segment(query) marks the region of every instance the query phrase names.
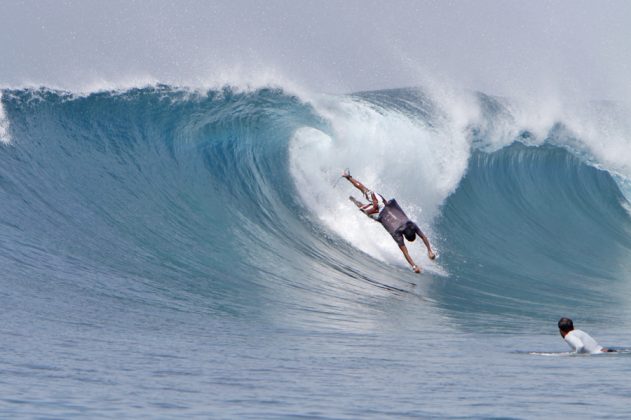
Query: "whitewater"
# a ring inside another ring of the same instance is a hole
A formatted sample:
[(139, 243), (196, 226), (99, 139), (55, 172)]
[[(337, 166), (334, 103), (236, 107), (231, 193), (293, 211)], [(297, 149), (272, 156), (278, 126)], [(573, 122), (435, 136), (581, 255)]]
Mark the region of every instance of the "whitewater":
[[(431, 86), (360, 92), (343, 95), (304, 93), (279, 85), (201, 89), (157, 84), (79, 93), (43, 87), (1, 89), (0, 104), (0, 416), (11, 418), (347, 418), (529, 418), (550, 416), (627, 418), (631, 352), (590, 357), (569, 356), (555, 324), (564, 315), (607, 347), (631, 347), (628, 331), (631, 324), (631, 129), (625, 104), (606, 101), (578, 102), (503, 97)], [(413, 257), (424, 269), (422, 276), (412, 273), (390, 235), (378, 224), (363, 216), (347, 199), (359, 193), (339, 176), (345, 168), (369, 187), (398, 202), (428, 236), (440, 258), (430, 262), (421, 243), (408, 244)]]

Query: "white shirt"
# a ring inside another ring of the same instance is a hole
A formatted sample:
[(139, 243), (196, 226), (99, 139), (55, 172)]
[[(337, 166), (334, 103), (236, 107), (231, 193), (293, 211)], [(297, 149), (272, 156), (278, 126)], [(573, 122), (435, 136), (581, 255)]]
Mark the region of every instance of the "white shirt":
[(564, 339), (569, 345), (575, 353), (590, 353), (588, 354), (600, 353), (603, 347), (598, 344), (592, 337), (583, 331), (578, 329), (574, 329), (565, 335)]

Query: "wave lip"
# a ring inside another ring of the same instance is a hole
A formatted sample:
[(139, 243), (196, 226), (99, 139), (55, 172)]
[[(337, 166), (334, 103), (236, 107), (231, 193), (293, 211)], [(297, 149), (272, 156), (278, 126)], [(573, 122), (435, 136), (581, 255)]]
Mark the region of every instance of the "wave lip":
[(0, 90), (0, 143), (4, 143), (6, 144), (10, 143), (9, 130), (9, 123), (4, 110), (3, 103), (3, 95)]

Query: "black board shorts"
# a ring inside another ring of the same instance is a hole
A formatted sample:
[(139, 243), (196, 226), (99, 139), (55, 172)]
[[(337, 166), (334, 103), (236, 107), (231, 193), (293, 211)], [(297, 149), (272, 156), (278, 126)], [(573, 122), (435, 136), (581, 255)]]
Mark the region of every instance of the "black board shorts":
[(420, 228), (412, 221), (409, 221), (404, 224), (395, 230), (395, 232), (391, 235), (395, 241), (399, 246), (404, 246), (404, 237), (407, 233), (407, 236), (411, 236), (413, 233), (418, 236), (422, 236), (423, 234)]

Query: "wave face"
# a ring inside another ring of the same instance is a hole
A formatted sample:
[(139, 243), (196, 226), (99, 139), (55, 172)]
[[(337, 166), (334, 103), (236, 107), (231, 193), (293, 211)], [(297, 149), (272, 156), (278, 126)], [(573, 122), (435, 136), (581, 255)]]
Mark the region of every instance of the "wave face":
[[(161, 86), (117, 92), (103, 92), (82, 96), (50, 90), (5, 90), (2, 96), (4, 142), (0, 147), (0, 223), (2, 227), (0, 263), (5, 269), (5, 279), (18, 292), (48, 290), (62, 307), (69, 296), (101, 296), (124, 303), (288, 323), (323, 323), (356, 326), (374, 310), (369, 296), (416, 293), (458, 317), (492, 313), (514, 317), (554, 317), (562, 309), (586, 306), (594, 316), (621, 310), (631, 266), (631, 222), (620, 186), (605, 166), (595, 167), (599, 155), (577, 146), (576, 135), (555, 122), (540, 141), (532, 142), (534, 134), (517, 126), (501, 145), (491, 140), (506, 123), (508, 110), (497, 100), (481, 95), (471, 101), (479, 108), (474, 118), (417, 89), (370, 92), (342, 97), (322, 97), (307, 103), (276, 88), (242, 92), (229, 88), (201, 93)], [(428, 234), (442, 256), (431, 264), (416, 244), (412, 254), (430, 273), (419, 278), (410, 273), (394, 243), (378, 224), (360, 216), (347, 201), (352, 186), (335, 180), (344, 166), (376, 190), (397, 199)]]
[(472, 311), (510, 313), (516, 316), (543, 315), (553, 319), (560, 312), (575, 313), (579, 307), (581, 312), (614, 317), (627, 305), (626, 278), (630, 271), (631, 229), (628, 212), (624, 207), (626, 200), (613, 178), (606, 172), (587, 165), (565, 150), (554, 146), (528, 147), (521, 144), (514, 145), (493, 153), (475, 152), (470, 160), (468, 173), (461, 183), (456, 193), (447, 200), (437, 224), (447, 268), (457, 277), (441, 292), (449, 295), (450, 305)]

